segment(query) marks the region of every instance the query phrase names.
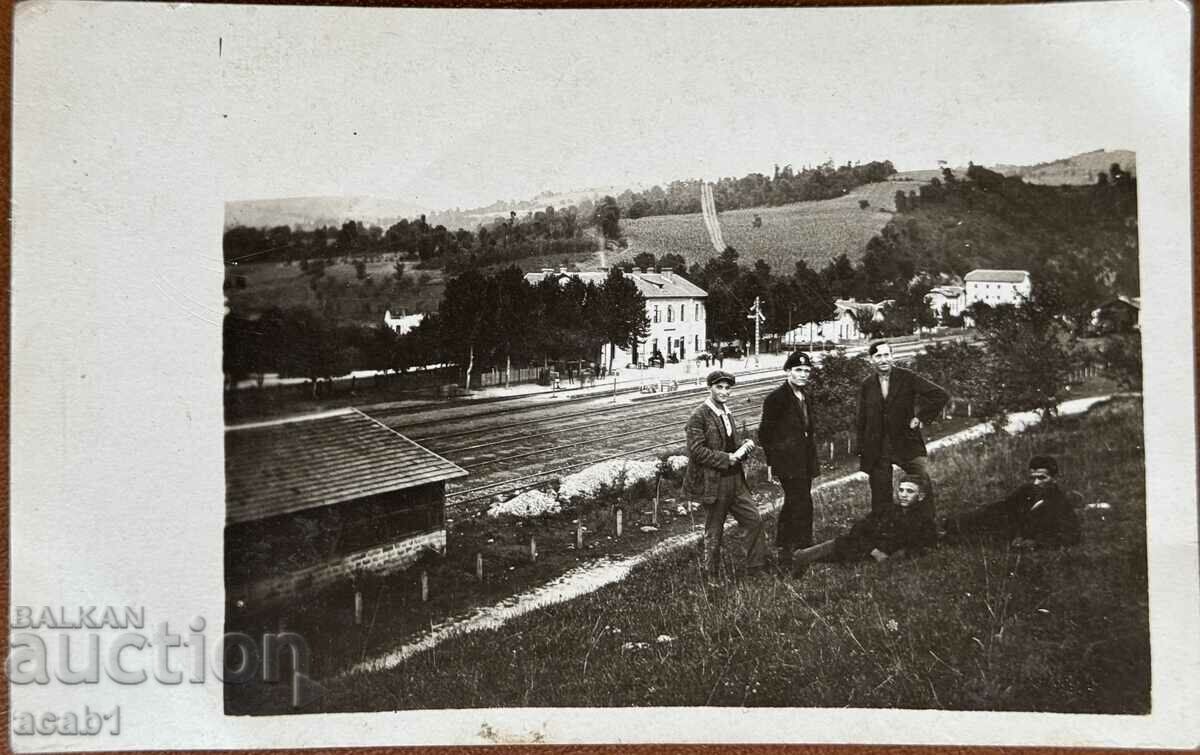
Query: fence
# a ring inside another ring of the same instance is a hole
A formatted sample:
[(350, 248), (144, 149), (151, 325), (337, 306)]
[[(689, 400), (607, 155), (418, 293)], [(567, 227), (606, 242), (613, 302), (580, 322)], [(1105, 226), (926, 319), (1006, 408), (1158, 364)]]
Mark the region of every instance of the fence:
[[(505, 370), (495, 368), (479, 373), (471, 379), (474, 388), (502, 385), (505, 383)], [(544, 368), (537, 366), (519, 368), (515, 367), (509, 370), (509, 383), (514, 384), (537, 382), (540, 373)]]

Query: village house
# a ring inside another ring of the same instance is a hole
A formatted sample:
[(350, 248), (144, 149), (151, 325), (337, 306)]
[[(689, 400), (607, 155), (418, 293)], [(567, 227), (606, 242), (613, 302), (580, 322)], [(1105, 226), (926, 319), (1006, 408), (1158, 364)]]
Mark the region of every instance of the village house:
[(388, 308), (384, 315), (384, 323), (398, 335), (405, 335), (422, 322), (425, 316), (423, 313), (413, 314), (409, 315), (402, 313), (398, 316), (393, 316)]
[(1102, 334), (1117, 332), (1128, 332), (1140, 329), (1140, 297), (1129, 297), (1120, 295), (1115, 298), (1103, 303), (1091, 312), (1090, 330), (1095, 333)]
[(782, 339), (782, 344), (787, 347), (802, 346), (806, 344), (833, 341), (841, 343), (860, 340), (865, 337), (860, 326), (861, 321), (881, 321), (883, 317), (882, 308), (887, 302), (874, 303), (868, 302), (859, 302), (854, 299), (835, 300), (835, 315), (827, 321), (805, 323), (787, 332)]
[(940, 322), (944, 314), (950, 317), (957, 317), (962, 315), (965, 305), (965, 292), (963, 286), (949, 285), (933, 287), (925, 297), (931, 309)]
[(466, 476), (466, 471), (359, 411), (350, 409), (306, 417), (228, 427), (225, 434), (226, 501), (225, 570), (227, 600), (254, 610), (319, 590), (361, 574), (385, 574), (405, 568), (427, 552), (444, 552), (446, 541), (444, 510), (445, 481)]
[[(614, 366), (646, 364), (656, 351), (666, 359), (673, 355), (681, 360), (698, 355), (705, 350), (707, 337), (705, 302), (707, 292), (670, 270), (655, 272), (640, 269), (624, 273), (625, 277), (632, 280), (646, 300), (647, 315), (650, 325), (647, 337), (632, 346), (617, 344)], [(533, 286), (546, 278), (556, 278), (562, 281), (573, 278), (599, 286), (603, 284), (609, 273), (606, 269), (584, 272), (569, 272), (561, 268), (559, 270), (545, 269), (538, 273), (527, 273), (524, 278)], [(599, 363), (608, 364), (609, 345), (605, 345)]]
[(1007, 270), (977, 269), (967, 273), (964, 279), (965, 287), (964, 310), (979, 302), (985, 303), (993, 307), (1003, 304), (1019, 305), (1030, 297), (1032, 290), (1031, 274), (1023, 270)]

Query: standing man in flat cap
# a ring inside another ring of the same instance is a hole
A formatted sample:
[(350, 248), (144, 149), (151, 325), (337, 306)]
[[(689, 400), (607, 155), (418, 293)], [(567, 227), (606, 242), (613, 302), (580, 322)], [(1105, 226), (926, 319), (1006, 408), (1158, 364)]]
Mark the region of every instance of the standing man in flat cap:
[(813, 538), (813, 502), (811, 494), (812, 481), (820, 472), (815, 440), (815, 420), (808, 385), (813, 366), (809, 354), (797, 351), (788, 356), (783, 366), (786, 381), (765, 397), (758, 432), (759, 440), (766, 454), (767, 461), (783, 487), (784, 501), (778, 517), (775, 541), (781, 563), (788, 563), (793, 551), (811, 546)]
[(682, 490), (686, 497), (702, 504), (706, 513), (704, 545), (704, 566), (709, 577), (716, 576), (720, 570), (721, 547), (726, 517), (730, 514), (746, 532), (746, 565), (751, 571), (764, 567), (766, 549), (761, 515), (750, 494), (742, 463), (755, 447), (753, 440), (740, 438), (736, 425), (727, 405), (735, 379), (732, 374), (723, 370), (713, 370), (707, 377), (709, 397), (691, 414), (685, 426), (689, 461)]

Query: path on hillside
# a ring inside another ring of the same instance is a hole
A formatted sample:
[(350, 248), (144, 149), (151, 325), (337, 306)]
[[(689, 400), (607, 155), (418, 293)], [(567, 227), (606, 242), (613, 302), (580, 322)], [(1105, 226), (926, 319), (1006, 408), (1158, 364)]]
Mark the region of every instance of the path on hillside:
[[(389, 653), (358, 663), (337, 677), (391, 669), (413, 656), (431, 649), (456, 636), (482, 630), (499, 628), (509, 621), (536, 610), (585, 595), (625, 579), (637, 566), (698, 542), (702, 535), (701, 531), (691, 531), (663, 540), (650, 549), (629, 557), (603, 560), (582, 565), (543, 585), (510, 597), (493, 605), (473, 609), (465, 615), (435, 626), (412, 641)], [(981, 423), (927, 444), (928, 453), (993, 434), (994, 430), (992, 423)], [(1059, 415), (1064, 416), (1084, 413), (1097, 404), (1110, 400), (1112, 394), (1066, 401), (1059, 405)], [(1016, 434), (1038, 423), (1041, 417), (1033, 411), (1008, 414), (1005, 432)], [(816, 486), (814, 490), (829, 491), (866, 476), (860, 472), (846, 475)], [(779, 500), (768, 502), (766, 513), (771, 513), (779, 506)]]

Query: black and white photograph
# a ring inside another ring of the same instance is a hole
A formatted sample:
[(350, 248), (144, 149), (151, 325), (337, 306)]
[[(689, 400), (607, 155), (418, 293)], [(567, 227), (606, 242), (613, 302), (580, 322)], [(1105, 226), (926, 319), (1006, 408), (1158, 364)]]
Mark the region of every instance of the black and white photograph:
[[(812, 742), (1187, 746), (1195, 741), (1197, 576), (1190, 164), (1191, 10), (1169, 2), (827, 8), (515, 9), (123, 5), (55, 2), (26, 5), (16, 16), (14, 112), (11, 729), (16, 750), (596, 742)], [(86, 557), (55, 579), (38, 570), (31, 554), (49, 546)], [(56, 691), (77, 700), (80, 736), (39, 712)], [(73, 280), (69, 305), (38, 282), (63, 273)], [(90, 59), (88, 52), (128, 44), (127, 55)]]

